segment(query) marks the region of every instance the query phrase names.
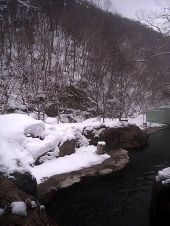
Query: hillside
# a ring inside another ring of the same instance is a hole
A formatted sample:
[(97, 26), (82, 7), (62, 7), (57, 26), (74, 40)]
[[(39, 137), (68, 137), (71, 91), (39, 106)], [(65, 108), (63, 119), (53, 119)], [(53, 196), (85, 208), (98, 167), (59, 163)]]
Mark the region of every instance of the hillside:
[(169, 93), (166, 89), (169, 77), (169, 56), (160, 56), (156, 58), (152, 58), (148, 62), (138, 61), (142, 59), (148, 59), (160, 51), (153, 46), (162, 46), (167, 40), (158, 41), (161, 37), (157, 32), (137, 22), (124, 18), (117, 14), (106, 12), (85, 1), (71, 0), (21, 0), (7, 0), (5, 7), (1, 7), (1, 20), (0, 28), (1, 46), (0, 99), (0, 110), (1, 114), (18, 110), (29, 112), (36, 111), (38, 114), (45, 113), (49, 116), (55, 116), (58, 114), (65, 114), (67, 120), (74, 121), (73, 114), (78, 114), (86, 118), (93, 116), (102, 115), (105, 117), (122, 117), (133, 116), (145, 111), (148, 108), (168, 104)]

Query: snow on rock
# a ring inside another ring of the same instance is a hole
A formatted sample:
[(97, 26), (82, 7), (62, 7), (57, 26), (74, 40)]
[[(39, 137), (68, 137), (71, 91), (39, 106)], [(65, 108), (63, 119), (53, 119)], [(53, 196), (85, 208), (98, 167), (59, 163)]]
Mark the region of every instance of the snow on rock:
[(52, 117), (46, 117), (48, 118), (44, 121), (48, 124), (57, 124), (57, 119)]
[(64, 133), (61, 139), (60, 146), (64, 143), (69, 140), (69, 141), (75, 139), (75, 129), (73, 128), (67, 128), (67, 134), (65, 130), (61, 133)]
[[(10, 114), (8, 115), (0, 115), (0, 170), (4, 172), (13, 173), (11, 172), (18, 171), (29, 170), (34, 163), (37, 157), (47, 152), (56, 148), (57, 151), (57, 146), (61, 140), (64, 141), (73, 137), (73, 136), (70, 130), (68, 132), (64, 129), (58, 129), (54, 126), (48, 125), (41, 121), (33, 119), (33, 118), (26, 115), (16, 114)], [(31, 134), (30, 133), (36, 136), (40, 135), (44, 138), (41, 140), (38, 138), (34, 138), (25, 136), (25, 134)]]
[(106, 145), (105, 141), (99, 141), (98, 144), (100, 145), (104, 145), (102, 146)]
[(43, 182), (45, 177), (46, 178), (50, 177), (56, 174), (67, 173), (67, 172), (76, 171), (86, 167), (89, 167), (93, 165), (100, 164), (106, 159), (110, 157), (108, 154), (105, 154), (100, 156), (95, 153), (96, 149), (96, 147), (91, 145), (92, 146), (78, 148), (74, 154), (63, 157), (58, 158), (54, 160), (54, 159), (48, 162), (44, 162), (43, 164), (36, 166), (31, 169), (32, 174), (35, 175), (38, 184)]
[(38, 165), (43, 163), (44, 162), (51, 160), (59, 156), (59, 152), (60, 152), (58, 145), (54, 150), (49, 151), (42, 156), (38, 157), (36, 162), (36, 166), (38, 163)]
[(44, 205), (40, 205), (40, 210), (45, 210), (45, 206)]
[(33, 209), (37, 207), (37, 206), (36, 202), (29, 199), (28, 200), (27, 198), (26, 203), (27, 208), (28, 206), (32, 208)]
[[(108, 119), (105, 119), (105, 124), (94, 118), (85, 120), (85, 121), (77, 123), (62, 123), (56, 124), (56, 118), (49, 118), (46, 123), (40, 120), (37, 120), (27, 115), (19, 114), (7, 114), (5, 115), (0, 115), (0, 171), (4, 172), (8, 174), (15, 172), (24, 172), (29, 171), (34, 175), (39, 183), (43, 182), (43, 178), (58, 174), (77, 170), (97, 164), (101, 164), (109, 156), (105, 154), (100, 156), (95, 153), (97, 147), (90, 146), (88, 140), (81, 134), (84, 128), (93, 130), (103, 125), (103, 127), (119, 127), (123, 124), (117, 119), (112, 120)], [(67, 141), (75, 139), (77, 143), (77, 149), (73, 155), (56, 158), (59, 154), (59, 147)], [(51, 153), (50, 157), (44, 159), (42, 164), (38, 166), (34, 166), (35, 160), (48, 152)], [(136, 119), (129, 119), (128, 121), (133, 124), (135, 123), (141, 127), (143, 124), (143, 116), (140, 116)], [(96, 131), (96, 136), (100, 135)]]
[(94, 134), (94, 137), (99, 137), (101, 133), (106, 129), (104, 128), (99, 129), (101, 130), (93, 130)]
[(25, 135), (30, 134), (32, 138), (33, 137), (41, 137), (41, 136), (45, 130), (45, 123), (39, 120), (34, 121), (36, 122), (31, 123), (27, 126), (25, 127), (24, 132)]
[(35, 119), (32, 118), (26, 115), (20, 114), (6, 114), (4, 115), (0, 115), (0, 134), (5, 136), (6, 137), (11, 138), (11, 136), (15, 136), (16, 134), (20, 135), (24, 135), (24, 130), (26, 126), (31, 125), (29, 124), (35, 122)]
[(170, 184), (170, 167), (165, 168), (163, 170), (159, 171), (158, 170), (158, 175), (156, 177), (156, 181), (161, 181), (163, 185)]
[(4, 214), (5, 210), (1, 208), (0, 209), (0, 217)]
[(77, 130), (76, 133), (76, 145), (77, 147), (86, 146), (86, 148), (89, 144), (89, 142), (85, 136), (81, 134), (81, 132)]
[(37, 206), (35, 202), (36, 201), (31, 201), (31, 208), (36, 208)]
[(10, 173), (18, 170), (19, 171), (23, 171), (24, 167), (26, 169), (28, 165), (34, 162), (33, 158), (27, 150), (24, 150), (23, 143), (25, 139), (24, 132), (24, 127), (28, 125), (34, 121), (32, 118), (25, 115), (17, 114), (12, 114), (10, 115), (1, 115), (0, 118), (0, 169), (1, 171)]
[[(94, 164), (99, 164), (107, 158), (110, 156), (98, 156), (94, 153), (96, 148), (90, 147), (86, 138), (81, 135), (83, 128), (87, 125), (91, 125), (91, 121), (82, 123), (73, 123), (49, 124), (43, 122), (35, 119), (27, 115), (15, 114), (9, 114), (7, 115), (0, 115), (0, 170), (8, 174), (15, 172), (24, 172), (28, 171), (32, 173), (40, 183), (43, 177), (47, 177), (59, 173), (68, 172), (90, 166)], [(69, 140), (75, 139), (79, 136), (79, 147), (74, 154), (60, 158), (56, 159), (59, 153), (59, 147), (65, 142)], [(52, 157), (45, 159), (42, 165), (38, 166), (34, 166), (36, 159), (47, 152), (52, 152)], [(44, 139), (36, 138), (40, 136)], [(34, 136), (25, 136), (31, 134)], [(96, 125), (96, 122), (93, 123)]]
[(17, 202), (12, 202), (10, 206), (11, 206), (12, 210), (12, 212), (11, 210), (12, 214), (16, 214), (22, 216), (27, 216), (27, 213), (26, 208), (27, 210), (25, 202), (19, 201), (15, 201)]

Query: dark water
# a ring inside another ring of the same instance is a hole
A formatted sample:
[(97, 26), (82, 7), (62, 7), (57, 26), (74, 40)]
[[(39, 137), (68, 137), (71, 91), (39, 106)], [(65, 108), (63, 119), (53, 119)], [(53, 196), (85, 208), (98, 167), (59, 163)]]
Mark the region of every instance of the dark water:
[(130, 162), (122, 171), (107, 176), (96, 178), (85, 178), (81, 183), (73, 185), (72, 187), (59, 191), (56, 199), (47, 211), (50, 217), (58, 223), (58, 226), (149, 226), (149, 219), (148, 215), (152, 186), (152, 182), (158, 171), (166, 167), (170, 166), (170, 129), (164, 129), (150, 135), (149, 140), (149, 146), (143, 149), (129, 150)]

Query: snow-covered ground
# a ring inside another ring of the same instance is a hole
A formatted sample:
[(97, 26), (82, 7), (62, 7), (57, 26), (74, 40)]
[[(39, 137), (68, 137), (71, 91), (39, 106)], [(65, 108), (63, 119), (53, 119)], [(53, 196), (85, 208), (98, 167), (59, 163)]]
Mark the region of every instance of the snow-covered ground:
[[(66, 141), (75, 138), (77, 133), (81, 134), (84, 127), (92, 128), (100, 125), (102, 122), (94, 118), (89, 119), (79, 123), (63, 123), (57, 124), (57, 120), (53, 118), (47, 118), (46, 123), (40, 120), (36, 120), (28, 115), (18, 114), (9, 114), (5, 115), (0, 115), (0, 171), (9, 174), (16, 171), (20, 172), (29, 171), (36, 177), (38, 183), (41, 183), (44, 179), (53, 175), (74, 171), (97, 164), (101, 164), (105, 159), (109, 158), (109, 154), (97, 155), (96, 152), (96, 147), (88, 144), (88, 140), (82, 136), (82, 146), (76, 149), (75, 153), (71, 155), (57, 158), (59, 151), (59, 146)], [(52, 150), (52, 154), (51, 158), (47, 158), (41, 165), (35, 166), (34, 164), (37, 158), (43, 154)], [(135, 124), (141, 128), (143, 128), (143, 122), (145, 122), (145, 117), (141, 115), (134, 119), (128, 119), (129, 123)], [(117, 127), (121, 125), (118, 119), (113, 120), (105, 119), (105, 125), (111, 127)], [(155, 123), (151, 126), (158, 126), (160, 125)], [(37, 136), (40, 138), (32, 138)]]

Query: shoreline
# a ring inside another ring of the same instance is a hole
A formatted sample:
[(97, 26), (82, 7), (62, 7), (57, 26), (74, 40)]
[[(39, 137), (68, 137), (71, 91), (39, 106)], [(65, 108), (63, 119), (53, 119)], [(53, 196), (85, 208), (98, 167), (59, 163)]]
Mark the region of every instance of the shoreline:
[(151, 134), (158, 131), (163, 129), (170, 128), (170, 126), (166, 125), (162, 125), (164, 126), (156, 127), (149, 127), (143, 130), (145, 132), (150, 135)]
[[(77, 183), (81, 181), (83, 177), (94, 176), (101, 176), (109, 174), (120, 170), (124, 168), (129, 161), (129, 156), (127, 151), (121, 148), (122, 149), (114, 150), (112, 149), (108, 151), (108, 153), (111, 157), (110, 158), (103, 161), (102, 164), (94, 165), (90, 167), (81, 169), (81, 170), (69, 172), (69, 173), (58, 174), (48, 178), (43, 182), (42, 183), (37, 185), (37, 197), (40, 202), (45, 205), (49, 205), (52, 201), (54, 197), (55, 197), (58, 190), (59, 189), (67, 188), (67, 187), (71, 186), (75, 183)], [(145, 132), (149, 135), (160, 130), (165, 129), (170, 127), (170, 126), (162, 126), (160, 127), (149, 127), (143, 130)]]
[(73, 185), (75, 183), (77, 183), (81, 181), (83, 177), (90, 176), (101, 176), (109, 174), (115, 172), (124, 168), (125, 166), (129, 161), (128, 151), (127, 151), (123, 149), (120, 149), (116, 150), (111, 150), (107, 153), (111, 156), (110, 158), (103, 161), (102, 164), (94, 165), (90, 167), (81, 169), (81, 170), (70, 172), (68, 173), (58, 174), (48, 178), (45, 182), (42, 183), (37, 186), (37, 197), (41, 204), (47, 205), (51, 203), (57, 192), (59, 188), (60, 189), (66, 188)]

